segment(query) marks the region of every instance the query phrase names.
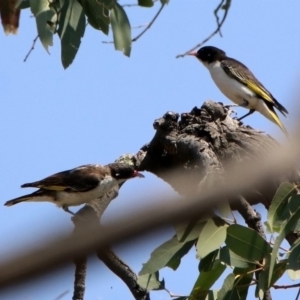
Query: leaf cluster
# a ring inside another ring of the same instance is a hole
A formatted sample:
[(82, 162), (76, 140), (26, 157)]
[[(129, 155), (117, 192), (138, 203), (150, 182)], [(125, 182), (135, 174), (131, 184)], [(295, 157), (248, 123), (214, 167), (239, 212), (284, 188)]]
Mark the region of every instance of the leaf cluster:
[[(77, 53), (84, 35), (87, 24), (98, 30), (102, 31), (107, 36), (111, 27), (113, 35), (113, 40), (115, 49), (123, 52), (125, 56), (130, 56), (132, 42), (130, 22), (124, 8), (115, 0), (27, 0), (23, 1), (19, 0), (17, 6), (23, 9), (30, 8), (35, 18), (37, 28), (38, 36), (45, 50), (49, 53), (49, 46), (53, 46), (53, 35), (58, 33), (61, 43), (61, 59), (63, 67), (66, 68), (72, 63)], [(138, 0), (138, 5), (142, 7), (152, 7), (154, 4), (153, 0)], [(170, 0), (161, 0), (162, 5), (166, 4)]]
[[(180, 224), (175, 226), (176, 235), (153, 251), (149, 260), (144, 265), (139, 274), (139, 284), (148, 290), (165, 290), (165, 280), (159, 280), (159, 271), (166, 266), (174, 270), (179, 267), (182, 257), (188, 253), (192, 247), (196, 247), (199, 264), (199, 276), (195, 280), (194, 286), (189, 295), (176, 298), (178, 300), (212, 300), (235, 299), (240, 300), (247, 299), (248, 292), (250, 285), (256, 285), (255, 296), (260, 299), (264, 298), (264, 293), (272, 287), (286, 271), (291, 280), (296, 280), (300, 278), (300, 239), (296, 240), (289, 249), (282, 253), (280, 246), (286, 235), (291, 232), (299, 231), (300, 221), (300, 196), (295, 185), (288, 183), (283, 183), (276, 192), (268, 212), (268, 219), (265, 224), (268, 232), (271, 236), (270, 240), (275, 239), (274, 243), (266, 241), (259, 233), (254, 230), (231, 221), (219, 215), (205, 220), (200, 220), (186, 224)], [(227, 269), (231, 271), (225, 279), (221, 288), (217, 290), (212, 289), (215, 283)]]

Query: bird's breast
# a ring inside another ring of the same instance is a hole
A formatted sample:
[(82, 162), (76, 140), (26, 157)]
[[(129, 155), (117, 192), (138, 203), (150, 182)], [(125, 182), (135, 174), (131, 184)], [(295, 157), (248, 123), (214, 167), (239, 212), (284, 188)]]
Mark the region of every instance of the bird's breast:
[(84, 204), (102, 196), (108, 192), (115, 186), (118, 184), (117, 180), (109, 176), (101, 180), (99, 184), (94, 189), (84, 192), (67, 192), (63, 191), (61, 192), (57, 192), (57, 205), (62, 206), (62, 205), (73, 206)]
[[(254, 108), (257, 104), (257, 100), (254, 93), (248, 88), (243, 84), (227, 75), (221, 66), (220, 62), (216, 62), (211, 64), (208, 68), (210, 72), (212, 79), (223, 94), (232, 101), (237, 104), (249, 108)], [(245, 104), (248, 103), (248, 105)]]

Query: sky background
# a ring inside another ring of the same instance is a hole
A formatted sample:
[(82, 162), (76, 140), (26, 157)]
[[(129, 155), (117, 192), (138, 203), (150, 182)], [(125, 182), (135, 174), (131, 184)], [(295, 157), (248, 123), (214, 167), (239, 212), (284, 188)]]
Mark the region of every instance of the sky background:
[[(56, 36), (49, 56), (38, 41), (26, 64), (23, 61), (36, 35), (35, 21), (28, 10), (22, 12), (18, 36), (7, 36), (0, 32), (1, 99), (0, 122), (0, 168), (2, 173), (0, 184), (2, 203), (30, 191), (21, 190), (20, 184), (37, 180), (54, 173), (89, 163), (108, 164), (124, 153), (136, 153), (142, 145), (150, 141), (155, 132), (152, 126), (154, 120), (170, 110), (181, 113), (190, 111), (194, 106), (201, 106), (206, 99), (230, 103), (214, 85), (207, 70), (192, 56), (176, 60), (175, 56), (188, 50), (201, 41), (216, 28), (213, 12), (219, 2), (194, 0), (186, 1), (171, 0), (151, 29), (137, 42), (133, 45), (130, 59), (114, 50), (113, 46), (101, 43), (112, 39), (88, 26), (79, 51), (72, 65), (65, 71), (61, 65), (59, 41)], [(233, 0), (228, 17), (222, 29), (223, 38), (217, 35), (205, 45), (215, 45), (226, 51), (228, 55), (240, 60), (247, 65), (290, 113), (288, 120), (280, 116), (287, 128), (292, 129), (294, 109), (293, 98), (299, 80), (300, 60), (299, 16), (300, 4), (298, 0), (277, 1)], [(73, 226), (68, 214), (50, 203), (23, 203), (9, 208), (0, 205), (0, 217), (2, 224), (0, 228), (0, 260), (35, 245), (40, 240), (46, 240), (55, 232), (72, 231)], [(144, 180), (131, 180), (123, 186), (119, 197), (113, 201), (103, 216), (103, 223), (125, 212), (129, 212), (134, 208), (141, 208), (167, 197), (176, 196), (172, 188), (151, 174), (146, 172)], [(52, 300), (67, 289), (71, 292), (62, 299), (70, 299), (73, 291), (74, 266), (70, 265), (54, 276), (35, 283), (0, 291), (0, 300)], [(85, 300), (133, 299), (127, 287), (96, 258), (89, 258)], [(174, 232), (171, 229), (142, 238), (132, 247), (115, 248), (117, 254), (137, 273), (144, 262), (148, 260), (153, 249), (172, 236)], [(167, 288), (175, 294), (189, 294), (198, 275), (198, 265), (194, 250), (184, 258), (177, 272), (167, 269), (160, 274), (165, 278)], [(285, 142), (280, 129), (256, 112), (246, 119), (245, 123), (264, 131)], [(127, 8), (131, 24), (135, 26), (147, 23), (159, 8), (158, 2), (154, 8)], [(291, 299), (296, 296), (297, 290), (272, 290), (273, 299)], [(150, 298), (155, 300), (170, 299), (166, 292), (153, 292)], [(245, 109), (241, 108), (237, 110), (239, 116), (245, 113)], [(292, 283), (286, 276), (282, 283)], [(134, 37), (140, 30), (133, 30)], [(222, 280), (215, 287), (221, 287)], [(254, 299), (253, 292), (248, 299)]]

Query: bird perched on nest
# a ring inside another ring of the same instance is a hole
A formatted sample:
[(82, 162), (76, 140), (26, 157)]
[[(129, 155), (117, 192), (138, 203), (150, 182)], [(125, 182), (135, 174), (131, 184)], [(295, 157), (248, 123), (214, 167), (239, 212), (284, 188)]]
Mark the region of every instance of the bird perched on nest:
[(62, 208), (69, 213), (73, 214), (68, 207), (84, 204), (102, 196), (111, 190), (115, 186), (122, 183), (131, 178), (144, 176), (129, 165), (121, 163), (113, 163), (105, 166), (94, 164), (83, 165), (73, 169), (54, 174), (39, 181), (23, 184), (21, 188), (30, 187), (38, 188), (40, 189), (30, 194), (28, 194), (8, 201), (3, 205), (11, 206), (21, 202), (51, 202)]
[(211, 76), (215, 83), (224, 95), (238, 105), (249, 109), (249, 112), (237, 120), (241, 120), (255, 111), (259, 112), (268, 119), (280, 127), (283, 132), (287, 135), (287, 131), (274, 109), (274, 108), (278, 109), (284, 116), (289, 113), (273, 96), (253, 74), (246, 66), (237, 60), (226, 56), (226, 53), (221, 49), (211, 46), (206, 46), (201, 48), (196, 52), (191, 52), (187, 54), (197, 57), (209, 71)]

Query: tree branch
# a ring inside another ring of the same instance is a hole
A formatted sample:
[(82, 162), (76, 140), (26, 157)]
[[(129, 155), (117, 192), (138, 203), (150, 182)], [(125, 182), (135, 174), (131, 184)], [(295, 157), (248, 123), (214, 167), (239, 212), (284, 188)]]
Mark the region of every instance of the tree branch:
[[(106, 248), (97, 251), (98, 258), (103, 261), (106, 266), (120, 278), (126, 284), (136, 300), (150, 300), (149, 293), (137, 284), (137, 277), (131, 269), (131, 268), (121, 261), (111, 249)], [(92, 201), (79, 210), (72, 219), (75, 226), (74, 234), (78, 234), (87, 224), (90, 226), (98, 226), (101, 217), (111, 201), (117, 198), (119, 190), (123, 184), (122, 182), (118, 187), (114, 187), (110, 192), (99, 198)], [(75, 276), (73, 300), (83, 300), (85, 288), (86, 266), (87, 261), (85, 256), (84, 258), (81, 257), (74, 260), (75, 266)], [(123, 155), (115, 161), (134, 165), (134, 160), (133, 155)]]
[[(166, 4), (162, 4), (158, 11), (153, 18), (146, 26), (144, 30), (140, 32), (137, 36), (132, 39), (131, 41), (134, 42), (136, 41), (148, 31), (156, 20), (162, 11), (165, 5)], [(113, 43), (113, 41), (102, 41), (102, 43), (109, 44)]]
[(31, 53), (34, 49), (36, 43), (39, 37), (38, 34), (35, 39), (33, 41), (31, 48), (25, 57), (23, 61), (24, 62), (26, 62)]
[(143, 35), (147, 32), (156, 20), (162, 11), (165, 5), (166, 4), (161, 4), (161, 6), (158, 11), (153, 18), (148, 24), (146, 27), (142, 32), (132, 39), (132, 42), (135, 42), (136, 41)]
[[(180, 58), (185, 56), (190, 52), (198, 48), (199, 48), (212, 38), (212, 37), (218, 33), (222, 36), (221, 32), (221, 28), (223, 25), (227, 17), (231, 4), (231, 0), (221, 0), (221, 1), (217, 7), (214, 11), (214, 16), (215, 14), (217, 24), (217, 28), (207, 37), (201, 42), (189, 50), (182, 54), (177, 55), (176, 58)], [(218, 13), (220, 9), (223, 9), (224, 11), (223, 17), (220, 22), (219, 20)], [(223, 6), (224, 1), (226, 1), (226, 2)]]
[[(238, 204), (241, 206), (237, 209), (240, 214), (241, 214), (249, 228), (251, 228), (258, 232), (261, 237), (266, 240), (266, 236), (264, 231), (263, 226), (261, 219), (261, 215), (256, 211), (253, 208), (245, 199), (244, 197), (240, 196), (239, 199)], [(272, 300), (270, 290), (266, 290), (264, 294), (264, 300)], [(255, 274), (258, 281), (261, 271), (256, 271)]]
[(97, 253), (98, 258), (103, 261), (104, 264), (115, 274), (125, 283), (133, 295), (136, 300), (150, 300), (150, 296), (148, 292), (140, 286), (138, 285), (137, 280), (137, 276), (128, 265), (123, 262), (111, 249), (106, 249), (102, 250), (99, 250)]

